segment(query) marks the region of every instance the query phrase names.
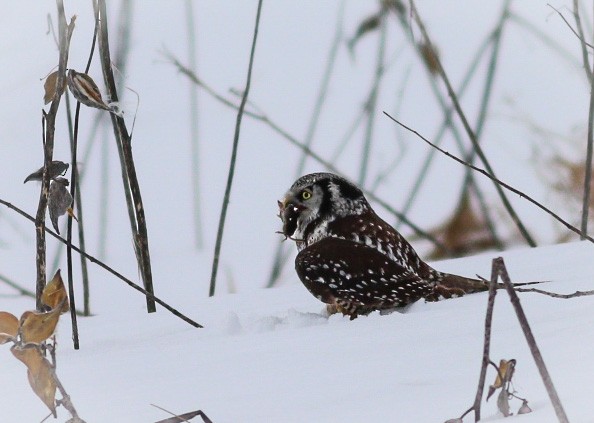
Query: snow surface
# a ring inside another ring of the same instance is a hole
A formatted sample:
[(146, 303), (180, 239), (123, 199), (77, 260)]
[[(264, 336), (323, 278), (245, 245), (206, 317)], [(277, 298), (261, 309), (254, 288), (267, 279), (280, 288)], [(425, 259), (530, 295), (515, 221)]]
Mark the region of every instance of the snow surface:
[[(434, 304), (416, 304), (403, 313), (364, 317), (351, 322), (341, 316), (323, 317), (322, 306), (299, 283), (290, 264), (284, 268), (279, 289), (263, 290), (279, 238), (276, 202), (294, 180), (299, 151), (260, 122), (243, 118), (238, 163), (223, 244), (216, 298), (206, 299), (212, 255), (236, 115), (201, 91), (199, 97), (201, 204), (204, 244), (200, 251), (194, 246), (189, 134), (188, 81), (163, 59), (164, 48), (188, 63), (184, 2), (134, 1), (129, 67), (118, 76), (141, 97), (132, 145), (147, 216), (156, 295), (207, 327), (195, 330), (162, 309), (147, 316), (141, 296), (97, 266), (90, 265), (92, 318), (79, 319), (81, 351), (71, 349), (69, 321), (64, 317), (58, 332), (58, 374), (86, 422), (153, 422), (168, 416), (150, 403), (181, 413), (201, 408), (216, 422), (439, 422), (460, 415), (473, 400), (480, 365), (486, 295), (480, 294)], [(564, 204), (554, 203), (549, 180), (536, 172), (534, 154), (556, 149), (583, 155), (590, 90), (585, 80), (578, 40), (544, 1), (513, 2), (511, 9), (560, 45), (568, 54), (559, 54), (513, 20), (505, 29), (489, 115), (481, 140), (498, 175), (570, 219), (577, 219)], [(34, 215), (39, 197), (39, 184), (21, 182), (42, 164), (41, 131), (42, 79), (58, 63), (53, 36), (47, 33), (47, 14), (55, 15), (55, 1), (22, 0), (3, 9), (0, 78), (0, 196)], [(265, 0), (249, 99), (291, 135), (303, 140), (318, 91), (341, 2)], [(398, 210), (403, 204), (428, 147), (400, 131), (380, 113), (385, 109), (431, 139), (441, 122), (441, 111), (430, 89), (429, 79), (403, 32), (393, 24), (388, 28), (388, 69), (380, 92), (369, 181), (402, 155), (404, 159), (376, 191)], [(520, 296), (571, 422), (594, 422), (592, 296), (565, 301), (527, 293)], [(79, 150), (91, 152), (80, 158), (88, 251), (130, 278), (139, 281), (111, 129), (91, 142), (89, 134), (97, 111), (84, 108), (81, 113)], [(195, 2), (199, 75), (221, 93), (243, 88), (257, 2), (241, 0), (233, 2)], [(457, 88), (481, 43), (500, 16), (503, 1), (417, 1), (451, 79)], [(372, 84), (377, 48), (377, 33), (360, 40), (353, 56), (344, 45), (339, 51), (327, 101), (315, 137), (314, 150), (329, 158), (354, 118), (360, 113)], [(578, 243), (503, 253), (513, 281), (553, 280), (542, 288), (563, 292), (592, 289), (594, 272), (592, 244)], [(506, 295), (500, 292), (495, 312), (492, 359), (517, 358), (515, 383), (518, 394), (528, 398), (534, 413), (504, 421), (551, 422), (556, 419)], [(0, 273), (31, 289), (35, 279), (34, 227), (5, 208), (0, 208)], [(441, 156), (410, 214), (421, 228), (430, 228), (444, 221), (455, 208), (464, 169)], [(48, 412), (28, 386), (25, 368), (3, 347), (0, 422), (39, 422)], [(94, 26), (91, 2), (65, 1), (66, 16), (78, 15), (68, 65), (80, 71), (86, 63)], [(549, 217), (516, 195), (509, 199), (541, 245), (554, 242), (561, 232)], [(494, 253), (436, 264), (443, 270), (488, 277)], [(377, 10), (377, 1), (345, 1), (344, 38), (351, 38), (362, 20)], [(480, 105), (486, 62), (461, 101), (473, 124)], [(34, 304), (0, 284), (0, 309), (19, 315)], [(361, 146), (354, 141), (335, 165), (356, 181)], [(66, 161), (70, 154), (63, 106), (57, 124), (55, 158)], [(117, 18), (122, 2), (108, 1), (113, 51), (117, 44)], [(58, 242), (48, 239), (48, 273), (66, 265), (64, 256), (53, 264)], [(502, 210), (489, 180), (478, 179), (493, 210)], [(98, 221), (103, 210), (107, 213), (107, 247), (102, 253)], [(484, 421), (502, 421), (492, 399), (483, 409)], [(121, 102), (129, 121), (137, 103), (127, 94)], [(104, 91), (96, 58), (89, 73)], [(449, 134), (442, 145), (454, 153), (457, 146)], [(569, 16), (567, 1), (552, 4)], [(110, 180), (102, 180), (101, 163), (106, 163)], [(80, 278), (76, 277), (77, 304), (81, 304)], [(309, 160), (305, 172), (323, 170)], [(109, 201), (101, 200), (102, 187), (107, 187)], [(583, 21), (592, 22), (588, 6)], [(356, 136), (358, 142), (365, 136), (361, 127)], [(381, 217), (392, 217), (378, 207)]]
[[(145, 315), (140, 308), (112, 307), (110, 312), (79, 320), (82, 348), (75, 352), (70, 345), (70, 323), (64, 315), (58, 334), (58, 373), (81, 416), (89, 422), (150, 422), (168, 417), (151, 403), (178, 413), (201, 409), (216, 423), (235, 422), (440, 422), (460, 415), (473, 401), (480, 367), (487, 296), (486, 292), (434, 303), (416, 303), (404, 311), (381, 316), (377, 313), (351, 321), (340, 315), (325, 317), (320, 303), (299, 284), (285, 287), (218, 296), (211, 299), (177, 298), (176, 307), (207, 327), (196, 330), (161, 308), (156, 314)], [(571, 422), (593, 422), (594, 326), (594, 296), (564, 300), (526, 292), (519, 295), (548, 368)], [(555, 422), (555, 415), (506, 293), (498, 292), (494, 314), (491, 359), (514, 358), (518, 361), (514, 382), (518, 395), (527, 398), (534, 413), (504, 419), (496, 410), (495, 399), (483, 404), (483, 421)], [(512, 281), (551, 280), (540, 288), (563, 293), (592, 289), (594, 247), (589, 243), (576, 243), (503, 253)], [(2, 366), (2, 421), (37, 422), (48, 412), (27, 385), (24, 366), (6, 353)], [(492, 254), (436, 263), (438, 269), (489, 277)], [(494, 371), (489, 369), (487, 384), (494, 382)], [(510, 402), (514, 413), (520, 406), (519, 400)], [(61, 409), (59, 422), (67, 419)]]

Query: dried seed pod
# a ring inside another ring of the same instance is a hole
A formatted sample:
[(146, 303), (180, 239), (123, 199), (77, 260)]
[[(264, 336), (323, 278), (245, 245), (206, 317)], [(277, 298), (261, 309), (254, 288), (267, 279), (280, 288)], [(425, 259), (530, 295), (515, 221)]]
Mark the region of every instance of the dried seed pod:
[(67, 212), (73, 201), (72, 197), (66, 188), (69, 184), (68, 180), (64, 178), (57, 178), (51, 182), (49, 190), (49, 202), (48, 207), (51, 221), (54, 228), (58, 234), (60, 233), (58, 227), (58, 218)]
[(91, 77), (84, 73), (79, 73), (72, 69), (69, 69), (67, 75), (67, 83), (70, 90), (74, 97), (81, 103), (87, 106), (101, 109), (111, 111), (111, 109), (103, 100), (100, 92), (97, 86)]
[[(48, 175), (50, 179), (54, 179), (57, 177), (65, 174), (70, 164), (59, 161), (52, 161), (48, 167)], [(43, 176), (43, 166), (41, 168), (27, 176), (23, 183), (30, 181), (41, 181)]]

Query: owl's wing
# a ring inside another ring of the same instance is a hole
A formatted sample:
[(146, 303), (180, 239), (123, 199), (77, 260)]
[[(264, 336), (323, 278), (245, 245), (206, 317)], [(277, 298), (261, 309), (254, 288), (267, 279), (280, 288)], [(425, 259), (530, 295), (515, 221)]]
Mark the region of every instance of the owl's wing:
[(339, 238), (327, 237), (302, 250), (297, 256), (295, 262), (298, 276), (311, 293), (325, 303), (349, 307), (358, 313), (372, 310), (402, 306), (413, 302), (429, 294), (433, 290), (431, 285), (375, 249), (363, 244)]

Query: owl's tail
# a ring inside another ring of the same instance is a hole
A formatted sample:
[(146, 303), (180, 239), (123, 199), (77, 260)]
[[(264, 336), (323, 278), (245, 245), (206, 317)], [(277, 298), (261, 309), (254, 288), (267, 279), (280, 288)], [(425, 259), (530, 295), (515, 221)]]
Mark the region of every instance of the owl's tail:
[(446, 273), (439, 272), (439, 276), (435, 278), (436, 282), (432, 292), (426, 297), (426, 301), (437, 301), (443, 298), (459, 297), (467, 294), (486, 291), (489, 289), (488, 283), (484, 281)]

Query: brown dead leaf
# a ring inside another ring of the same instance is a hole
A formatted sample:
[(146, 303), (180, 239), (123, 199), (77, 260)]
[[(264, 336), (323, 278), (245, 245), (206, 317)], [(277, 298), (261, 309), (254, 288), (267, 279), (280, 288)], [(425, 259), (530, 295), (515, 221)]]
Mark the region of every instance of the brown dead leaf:
[(511, 381), (515, 367), (516, 361), (517, 360), (513, 359), (509, 360), (501, 359), (499, 364), (498, 371), (494, 384), (489, 386), (489, 390), (487, 396), (487, 400), (491, 397), (496, 390), (503, 387), (507, 382)]
[(29, 368), (27, 373), (29, 382), (33, 390), (49, 409), (56, 418), (57, 416), (55, 406), (55, 395), (57, 386), (53, 370), (48, 360), (44, 358), (43, 359), (37, 372), (33, 372)]
[(67, 297), (67, 293), (62, 279), (60, 269), (58, 269), (51, 281), (45, 287), (41, 298), (42, 302), (48, 306), (53, 310), (61, 304), (62, 304), (61, 313), (68, 312), (69, 308)]
[(41, 343), (50, 337), (54, 332), (59, 319), (61, 310), (66, 299), (64, 298), (60, 304), (54, 309), (46, 313), (42, 313), (30, 311), (26, 311), (21, 317), (20, 322), (20, 330), (22, 341), (25, 343)]
[[(57, 87), (57, 83), (59, 71), (55, 71), (48, 76), (44, 84), (44, 104), (46, 105), (51, 102), (54, 98), (56, 93)], [(65, 83), (61, 91), (58, 95), (62, 95), (64, 91)]]
[(17, 336), (19, 324), (18, 319), (13, 314), (6, 312), (0, 312), (0, 344), (3, 344), (13, 339)]
[(22, 347), (13, 347), (11, 350), (14, 356), (25, 364), (28, 370), (27, 373), (29, 382), (33, 390), (36, 394), (52, 412), (56, 418), (55, 403), (55, 395), (57, 385), (52, 367), (48, 360), (42, 356), (40, 350), (36, 347), (20, 348)]

